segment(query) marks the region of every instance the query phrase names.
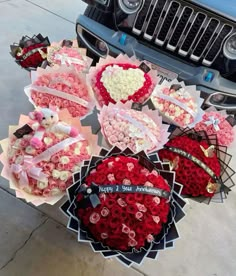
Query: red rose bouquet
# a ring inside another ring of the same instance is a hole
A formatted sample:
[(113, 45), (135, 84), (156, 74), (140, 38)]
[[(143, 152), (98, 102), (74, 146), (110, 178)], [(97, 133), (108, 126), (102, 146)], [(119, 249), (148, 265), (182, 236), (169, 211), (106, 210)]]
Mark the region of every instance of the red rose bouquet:
[(134, 104), (128, 102), (124, 104), (120, 103), (112, 104), (111, 103), (107, 106), (103, 106), (98, 115), (98, 119), (101, 126), (101, 130), (103, 135), (110, 145), (115, 146), (123, 150), (129, 147), (133, 152), (138, 152), (142, 150), (149, 152), (152, 152), (161, 148), (168, 140), (169, 133), (168, 132), (168, 125), (162, 123), (162, 118), (159, 114), (157, 110), (151, 110), (146, 106), (141, 107), (142, 110), (135, 110)]
[(109, 152), (103, 149), (99, 156), (94, 156), (90, 160), (85, 162), (80, 172), (74, 174), (74, 180), (75, 184), (68, 189), (69, 200), (62, 207), (63, 212), (70, 216), (70, 220), (68, 227), (78, 232), (79, 240), (89, 242), (94, 250), (101, 252), (104, 256), (109, 257), (116, 256), (119, 260), (128, 265), (133, 263), (141, 264), (145, 257), (154, 258), (156, 257), (158, 249), (164, 249), (169, 242), (173, 246), (173, 242), (178, 236), (178, 234), (170, 235), (172, 227), (176, 228), (175, 223), (184, 216), (182, 209), (185, 203), (179, 194), (181, 186), (174, 182), (174, 174), (170, 172), (168, 164), (164, 167), (158, 160), (156, 154), (148, 157), (143, 151), (136, 155), (129, 149), (122, 151), (115, 147)]
[(235, 173), (228, 165), (231, 157), (227, 152), (227, 148), (218, 144), (218, 141), (216, 135), (209, 136), (204, 132), (195, 132), (192, 128), (192, 130), (187, 129), (183, 130), (177, 128), (172, 134), (169, 141), (167, 143), (158, 153), (160, 158), (163, 162), (170, 162), (171, 167), (176, 173), (176, 180), (183, 185), (182, 194), (196, 198), (197, 200), (210, 202), (211, 200), (218, 201), (223, 201), (230, 189), (234, 184), (231, 177)]
[(26, 87), (25, 88), (25, 92), (28, 97), (30, 102), (36, 107), (49, 107), (49, 105), (57, 106), (60, 110), (66, 108), (73, 117), (77, 117), (82, 118), (88, 115), (92, 110), (95, 104), (92, 93), (89, 86), (86, 83), (85, 76), (76, 72), (74, 68), (64, 65), (59, 68), (55, 67), (47, 67), (46, 69), (38, 68), (37, 71), (32, 74), (32, 84)]
[(91, 67), (89, 71), (88, 78), (96, 97), (98, 102), (98, 106), (108, 105), (110, 103), (122, 102), (131, 101), (140, 103), (144, 103), (148, 99), (152, 92), (157, 82), (157, 73), (149, 68), (145, 63), (141, 63), (133, 57), (131, 58), (125, 55), (120, 55), (116, 58), (108, 57), (106, 59), (102, 59), (97, 63), (96, 67)]
[(17, 64), (29, 71), (34, 70), (36, 70), (36, 68), (41, 66), (42, 64), (46, 59), (47, 48), (50, 44), (48, 37), (44, 37), (40, 34), (36, 35), (32, 37), (24, 36), (22, 38), (19, 42), (18, 44), (14, 44), (10, 46), (11, 51), (10, 54), (14, 57)]
[(27, 116), (21, 115), (18, 126), (11, 126), (9, 129), (9, 138), (0, 141), (3, 152), (0, 156), (0, 160), (4, 166), (1, 175), (9, 180), (11, 188), (16, 191), (16, 196), (34, 204), (36, 206), (44, 203), (55, 204), (58, 200), (64, 196), (66, 189), (71, 183), (73, 173), (79, 169), (84, 160), (88, 159), (91, 155), (97, 152), (97, 137), (91, 133), (90, 127), (82, 127), (77, 119), (73, 119), (67, 111), (61, 111), (58, 115), (55, 109), (45, 109), (33, 111)]

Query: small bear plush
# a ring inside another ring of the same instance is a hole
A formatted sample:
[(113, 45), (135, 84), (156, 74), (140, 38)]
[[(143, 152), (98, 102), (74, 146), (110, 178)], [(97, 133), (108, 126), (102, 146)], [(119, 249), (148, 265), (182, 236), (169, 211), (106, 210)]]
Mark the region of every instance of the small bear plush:
[(77, 129), (71, 126), (63, 124), (64, 123), (59, 122), (58, 110), (53, 107), (49, 107), (51, 108), (40, 108), (40, 109), (33, 112), (30, 112), (29, 115), (30, 119), (35, 120), (36, 120), (38, 124), (36, 128), (35, 133), (30, 142), (31, 146), (37, 149), (41, 148), (43, 144), (42, 141), (45, 132), (49, 132), (62, 133), (68, 134), (71, 137), (76, 137), (79, 133)]

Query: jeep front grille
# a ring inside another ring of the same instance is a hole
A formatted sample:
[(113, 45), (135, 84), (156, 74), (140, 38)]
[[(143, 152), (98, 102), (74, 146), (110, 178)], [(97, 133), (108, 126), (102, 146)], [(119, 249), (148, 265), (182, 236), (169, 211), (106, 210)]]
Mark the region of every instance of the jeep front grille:
[(136, 15), (132, 29), (132, 32), (150, 42), (167, 49), (177, 54), (195, 62), (200, 62), (208, 66), (212, 64), (219, 53), (224, 40), (232, 32), (233, 28), (232, 26), (217, 17), (211, 16), (199, 8), (181, 1), (161, 0), (147, 0), (143, 2), (143, 6)]

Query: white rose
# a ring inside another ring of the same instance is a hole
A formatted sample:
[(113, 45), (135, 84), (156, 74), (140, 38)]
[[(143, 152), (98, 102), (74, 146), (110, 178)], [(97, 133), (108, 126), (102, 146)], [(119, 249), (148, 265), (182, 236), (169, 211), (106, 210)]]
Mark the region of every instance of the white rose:
[(60, 178), (60, 171), (54, 169), (52, 172), (52, 174), (53, 178), (57, 179)]
[(12, 148), (8, 150), (8, 157), (10, 157), (10, 158), (14, 156), (16, 151), (16, 149)]
[(42, 190), (42, 189), (46, 189), (44, 188), (48, 187), (48, 180), (44, 180), (46, 181), (37, 181), (37, 187)]
[(73, 172), (78, 172), (80, 170), (80, 166), (79, 165), (75, 165), (72, 169)]
[(62, 156), (60, 159), (60, 163), (63, 164), (68, 164), (70, 161), (69, 157), (65, 156)]
[(63, 181), (67, 181), (69, 177), (69, 171), (61, 171), (60, 174), (60, 179)]
[(27, 187), (23, 187), (23, 189), (26, 193), (31, 194), (32, 192), (32, 188), (29, 186), (25, 186)]
[(22, 164), (24, 160), (24, 157), (22, 156), (18, 156), (15, 161), (15, 164)]
[(50, 195), (53, 196), (55, 196), (61, 194), (61, 193), (60, 189), (56, 188), (52, 188), (54, 189), (51, 189)]
[(27, 146), (25, 150), (27, 154), (31, 154), (31, 155), (35, 153), (36, 151), (36, 149), (31, 146)]
[(43, 140), (46, 145), (48, 145), (52, 144), (53, 140), (52, 138), (48, 137), (44, 137), (44, 139)]
[(17, 149), (21, 148), (20, 144), (22, 140), (23, 139), (17, 139), (13, 145), (13, 148)]

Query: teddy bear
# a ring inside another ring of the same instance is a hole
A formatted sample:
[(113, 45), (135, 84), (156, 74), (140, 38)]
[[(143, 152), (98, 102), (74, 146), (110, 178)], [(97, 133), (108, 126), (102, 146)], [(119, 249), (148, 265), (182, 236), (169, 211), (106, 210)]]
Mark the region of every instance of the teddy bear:
[(30, 145), (35, 148), (37, 149), (41, 148), (43, 144), (42, 140), (45, 132), (63, 133), (67, 134), (71, 137), (76, 137), (79, 133), (77, 129), (71, 126), (59, 122), (58, 110), (53, 107), (49, 107), (51, 108), (41, 108), (29, 113), (29, 118), (38, 122), (34, 125), (35, 132), (33, 136), (30, 141)]

